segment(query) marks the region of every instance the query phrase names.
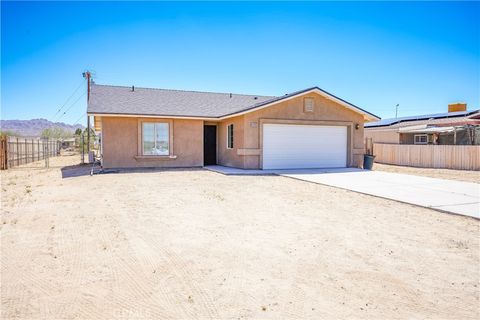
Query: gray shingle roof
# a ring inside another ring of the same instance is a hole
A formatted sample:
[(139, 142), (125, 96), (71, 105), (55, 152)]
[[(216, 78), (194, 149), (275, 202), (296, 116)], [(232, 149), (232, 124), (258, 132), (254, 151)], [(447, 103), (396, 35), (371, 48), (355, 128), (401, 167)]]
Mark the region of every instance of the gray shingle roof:
[(206, 118), (220, 118), (263, 106), (307, 92), (314, 91), (335, 100), (343, 105), (360, 113), (371, 119), (378, 120), (380, 118), (371, 113), (325, 91), (317, 87), (313, 87), (281, 96), (267, 96), (189, 91), (165, 89), (141, 88), (135, 87), (134, 91), (131, 87), (92, 84), (90, 99), (88, 105), (87, 114), (118, 114), (152, 116), (197, 117)]
[(91, 84), (91, 93), (87, 113), (112, 114), (149, 115), (160, 116), (213, 117), (220, 117), (225, 115), (239, 112), (253, 107), (264, 102), (271, 100), (276, 97), (270, 96), (260, 96), (237, 94), (223, 93), (201, 92), (164, 89), (138, 88), (136, 86), (133, 92), (131, 87), (114, 86)]

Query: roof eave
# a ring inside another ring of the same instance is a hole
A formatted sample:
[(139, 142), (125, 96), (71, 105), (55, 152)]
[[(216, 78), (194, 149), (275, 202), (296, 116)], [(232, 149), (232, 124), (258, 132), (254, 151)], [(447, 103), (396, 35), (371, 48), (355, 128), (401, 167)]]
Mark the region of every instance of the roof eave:
[(156, 114), (143, 114), (121, 113), (117, 113), (99, 112), (95, 112), (89, 111), (91, 112), (87, 112), (87, 116), (108, 117), (128, 117), (151, 118), (161, 118), (180, 119), (203, 120), (213, 121), (217, 121), (222, 120), (218, 117), (193, 116), (189, 115), (170, 115), (162, 114), (164, 115)]

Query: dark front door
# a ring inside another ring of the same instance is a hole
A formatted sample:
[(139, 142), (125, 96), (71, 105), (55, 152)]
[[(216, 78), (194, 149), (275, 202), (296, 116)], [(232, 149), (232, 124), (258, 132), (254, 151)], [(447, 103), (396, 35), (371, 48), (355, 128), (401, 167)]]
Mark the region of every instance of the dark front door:
[(216, 155), (216, 131), (217, 127), (213, 125), (205, 125), (204, 128), (204, 165), (215, 165), (217, 164)]

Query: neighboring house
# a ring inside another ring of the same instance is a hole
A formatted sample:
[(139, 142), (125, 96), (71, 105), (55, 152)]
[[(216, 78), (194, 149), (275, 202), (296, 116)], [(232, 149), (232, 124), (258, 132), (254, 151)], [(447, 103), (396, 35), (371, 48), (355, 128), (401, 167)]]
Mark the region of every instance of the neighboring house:
[(449, 106), (449, 112), (446, 113), (384, 119), (376, 122), (372, 122), (365, 125), (365, 138), (371, 138), (373, 143), (410, 144), (430, 144), (453, 145), (465, 145), (480, 144), (480, 110), (470, 111), (466, 111), (466, 104), (453, 104)]
[(106, 168), (129, 167), (197, 167), (216, 164), (240, 168), (257, 169), (343, 167), (357, 167), (362, 165), (364, 149), (364, 122), (380, 120), (376, 116), (317, 87), (310, 88), (279, 97), (142, 88), (91, 84), (87, 114), (94, 117), (94, 129), (101, 133), (102, 164)]
[(72, 137), (74, 138), (69, 138), (61, 139), (61, 148), (64, 149), (75, 148), (76, 146), (76, 138)]

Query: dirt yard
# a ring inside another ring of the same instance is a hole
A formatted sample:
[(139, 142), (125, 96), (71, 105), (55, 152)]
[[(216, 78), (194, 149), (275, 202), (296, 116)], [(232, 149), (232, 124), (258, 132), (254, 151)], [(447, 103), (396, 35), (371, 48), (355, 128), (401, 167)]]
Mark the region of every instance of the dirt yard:
[(479, 319), (480, 271), (479, 221), (333, 188), (276, 176), (226, 176), (202, 170), (189, 170), (121, 173), (88, 176), (88, 168), (59, 169), (78, 162), (78, 157), (63, 157), (51, 160), (52, 169), (16, 169), (1, 173), (2, 200), (1, 234), (1, 307), (3, 319), (319, 319), (394, 319), (417, 318), (450, 319)]
[(390, 172), (415, 175), (443, 179), (463, 181), (470, 182), (480, 183), (480, 172), (476, 171), (441, 169), (425, 168), (421, 168), (402, 166), (388, 165), (384, 164), (374, 163), (374, 170)]

